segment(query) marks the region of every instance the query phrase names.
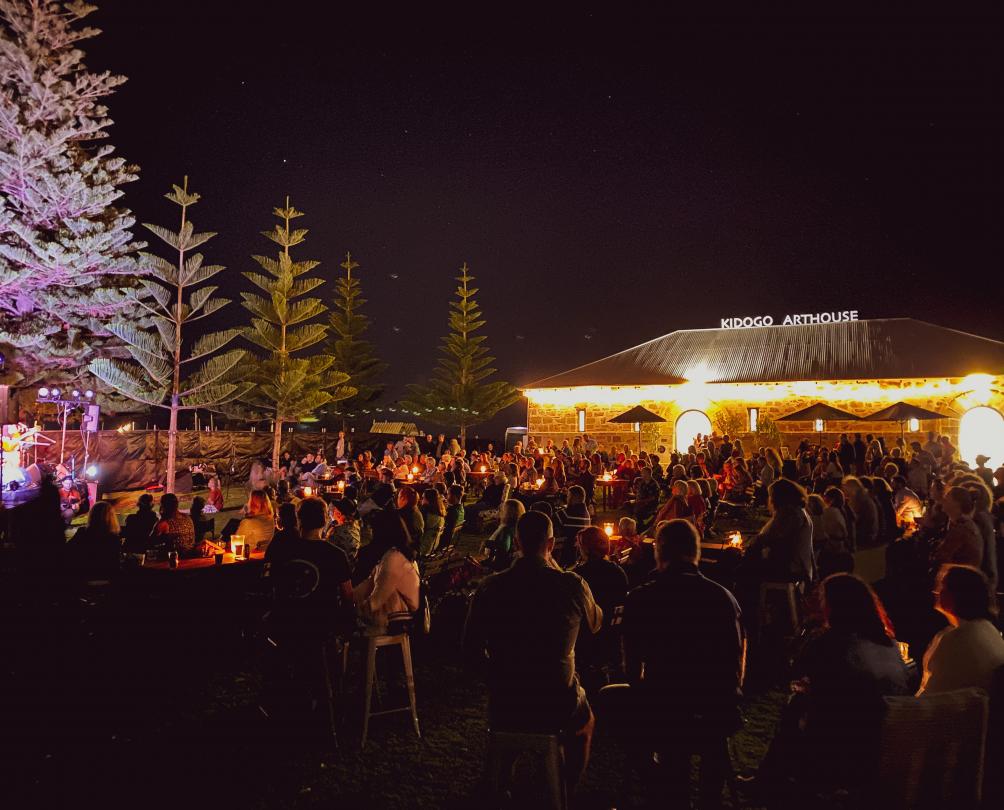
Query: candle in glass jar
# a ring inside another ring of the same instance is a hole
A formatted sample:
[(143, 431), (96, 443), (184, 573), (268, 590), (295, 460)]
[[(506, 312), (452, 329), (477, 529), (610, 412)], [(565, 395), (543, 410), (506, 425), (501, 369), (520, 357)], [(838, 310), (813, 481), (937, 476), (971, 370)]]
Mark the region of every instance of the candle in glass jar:
[(603, 528), (604, 532), (608, 538), (613, 536), (614, 532), (614, 527), (612, 523), (605, 523)]
[(311, 497), (313, 494), (313, 488), (310, 486), (305, 486), (303, 491), (305, 497)]

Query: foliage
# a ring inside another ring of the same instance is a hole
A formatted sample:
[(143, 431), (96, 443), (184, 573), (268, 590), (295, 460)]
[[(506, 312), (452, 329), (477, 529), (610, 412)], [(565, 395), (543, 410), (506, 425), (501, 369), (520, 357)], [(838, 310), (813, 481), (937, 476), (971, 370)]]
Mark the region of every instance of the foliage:
[(723, 407), (716, 410), (713, 419), (714, 427), (719, 435), (727, 435), (734, 437), (746, 432), (746, 423), (743, 414), (734, 409)]
[(361, 337), (369, 329), (370, 319), (360, 311), (367, 302), (362, 296), (361, 283), (353, 273), (359, 266), (347, 252), (345, 261), (340, 265), (345, 271), (345, 276), (338, 278), (335, 284), (336, 289), (335, 304), (329, 319), (331, 334), (328, 345), (330, 354), (335, 358), (333, 369), (348, 376), (357, 393), (340, 401), (339, 408), (340, 413), (353, 416), (354, 412), (371, 404), (383, 393), (385, 386), (374, 381), (389, 367), (377, 357), (372, 343)]
[(9, 371), (2, 384), (23, 384), (74, 379), (96, 357), (124, 356), (118, 335), (108, 324), (144, 324), (130, 294), (139, 272), (133, 253), (144, 245), (132, 241), (134, 219), (128, 210), (115, 204), (122, 194), (119, 187), (135, 179), (137, 168), (114, 155), (114, 147), (103, 141), (112, 122), (103, 101), (126, 77), (88, 71), (80, 43), (100, 32), (78, 24), (95, 9), (82, 2), (0, 0), (0, 185), (0, 349), (7, 357)]
[(149, 274), (142, 281), (142, 290), (131, 295), (137, 310), (146, 310), (156, 329), (144, 330), (125, 320), (111, 324), (109, 330), (126, 344), (131, 361), (108, 358), (95, 359), (89, 364), (93, 374), (126, 397), (148, 405), (168, 408), (171, 413), (168, 453), (167, 490), (173, 491), (178, 412), (185, 409), (217, 407), (245, 394), (251, 385), (234, 383), (230, 378), (247, 353), (242, 348), (219, 352), (241, 333), (235, 329), (202, 334), (190, 347), (187, 357), (183, 356), (184, 326), (214, 313), (229, 303), (228, 299), (216, 297), (217, 286), (201, 286), (223, 270), (224, 266), (203, 264), (203, 254), (190, 252), (215, 236), (212, 232), (196, 233), (187, 209), (199, 201), (199, 195), (188, 191), (188, 177), (181, 186), (175, 185), (166, 198), (180, 207), (180, 226), (177, 232), (151, 223), (143, 225), (177, 253), (175, 262), (147, 252), (140, 257)]
[(282, 222), (262, 234), (281, 248), (275, 259), (255, 254), (254, 259), (265, 273), (246, 271), (243, 275), (265, 294), (242, 292), (243, 305), (252, 315), (250, 328), (245, 331), (245, 336), (266, 353), (251, 364), (245, 377), (254, 385), (243, 399), (253, 410), (274, 420), (273, 466), (278, 467), (282, 425), (308, 417), (327, 404), (355, 395), (356, 390), (346, 384), (349, 380), (347, 375), (334, 369), (335, 355), (315, 354), (300, 358), (292, 356), (324, 341), (327, 327), (315, 319), (328, 312), (321, 299), (304, 297), (324, 283), (322, 279), (306, 277), (320, 263), (315, 260), (293, 261), (289, 249), (304, 242), (308, 230), (291, 228), (291, 221), (304, 215), (291, 206), (287, 196), (285, 207), (273, 209), (273, 213)]
[(501, 381), (485, 382), (496, 370), (490, 366), (494, 361), (485, 345), (486, 336), (474, 334), (486, 323), (475, 297), (479, 289), (472, 286), (473, 278), (465, 262), (457, 278), (456, 299), (450, 303), (449, 332), (440, 345), (441, 356), (428, 382), (408, 386), (408, 394), (402, 405), (416, 412), (428, 414), (435, 421), (458, 426), (462, 442), (466, 436), (466, 428), (491, 418), (500, 410), (517, 401), (521, 395), (510, 383)]
[(774, 420), (765, 416), (759, 416), (757, 422), (757, 438), (760, 445), (763, 446), (779, 447), (781, 442), (781, 434)]

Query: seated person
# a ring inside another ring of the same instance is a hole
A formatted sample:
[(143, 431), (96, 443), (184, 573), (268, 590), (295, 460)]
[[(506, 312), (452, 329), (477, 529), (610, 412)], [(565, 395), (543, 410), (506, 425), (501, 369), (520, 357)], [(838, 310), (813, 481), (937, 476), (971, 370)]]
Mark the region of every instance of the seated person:
[(865, 785), (878, 756), (879, 728), (884, 708), (883, 697), (909, 694), (909, 677), (884, 609), (877, 596), (863, 580), (851, 574), (832, 574), (822, 583), (823, 631), (804, 648), (794, 665), (796, 697), (783, 712), (779, 729), (757, 774), (758, 787), (774, 793), (796, 778), (812, 789), (852, 788)]
[[(627, 575), (621, 567), (608, 559), (610, 540), (600, 527), (590, 526), (578, 531), (575, 543), (580, 562), (571, 570), (583, 578), (587, 584), (603, 614), (603, 626), (596, 635), (580, 634), (576, 647), (576, 662), (578, 671), (588, 680), (605, 684), (607, 680), (606, 672), (619, 665), (619, 637), (611, 627), (616, 608), (623, 605), (628, 589)], [(587, 692), (592, 686), (586, 683)]]
[(561, 567), (567, 567), (573, 564), (576, 558), (575, 539), (581, 530), (590, 526), (592, 519), (585, 501), (585, 490), (577, 484), (568, 489), (568, 504), (558, 509), (554, 517), (559, 535), (556, 539), (554, 557)]
[(656, 751), (673, 795), (682, 806), (687, 806), (690, 780), (690, 756), (696, 752), (700, 757), (700, 784), (702, 805), (716, 806), (731, 768), (726, 740), (740, 727), (739, 704), (745, 664), (745, 635), (738, 605), (731, 593), (699, 572), (700, 539), (691, 521), (677, 519), (660, 525), (654, 542), (658, 571), (652, 580), (628, 593), (622, 623), (625, 673), (628, 683), (605, 687), (600, 694), (600, 716), (636, 753), (638, 760), (650, 762)]
[[(310, 586), (310, 599), (300, 598), (280, 601), (273, 612), (272, 621), (278, 624), (281, 632), (298, 639), (313, 640), (325, 637), (332, 632), (349, 629), (353, 610), (350, 563), (345, 551), (321, 539), (327, 522), (325, 502), (316, 496), (302, 499), (296, 510), (299, 532), (288, 525), (290, 504), (283, 505), (283, 521), (282, 539), (270, 544), (266, 552), (267, 576), (279, 596), (284, 586), (284, 572), (289, 571), (296, 579), (292, 581), (296, 588), (302, 588), (301, 572), (305, 571), (318, 578)], [(301, 561), (308, 564), (301, 568), (295, 564)]]
[(653, 544), (644, 542), (644, 538), (637, 530), (637, 523), (633, 518), (625, 517), (618, 522), (618, 530), (620, 535), (617, 547), (612, 551), (616, 555), (629, 580), (629, 585), (633, 588), (650, 578), (656, 567)]
[(180, 512), (178, 496), (172, 493), (166, 493), (160, 499), (160, 518), (154, 529), (152, 540), (153, 544), (162, 543), (166, 544), (168, 551), (176, 550), (181, 558), (197, 556), (198, 552), (196, 547), (194, 523), (189, 515)]
[(60, 495), (60, 502), (61, 512), (64, 520), (68, 525), (79, 513), (82, 506), (82, 499), (80, 494), (76, 487), (72, 478), (67, 477), (62, 480)]
[(274, 516), (272, 505), (264, 491), (252, 491), (245, 507), (245, 516), (240, 522), (235, 533), (244, 536), (245, 542), (252, 551), (263, 551), (271, 540), (275, 529)]
[[(416, 561), (417, 546), (412, 540), (398, 513), (388, 511), (381, 515), (381, 520), (375, 524), (372, 544), (384, 551), (370, 574), (354, 588), (353, 597), (361, 617), (366, 623), (368, 632), (376, 634), (386, 632), (389, 620), (394, 614), (415, 612), (419, 609), (420, 578)], [(395, 520), (401, 524), (401, 529), (383, 533), (384, 526)]]
[(484, 563), (489, 570), (497, 572), (509, 568), (513, 561), (516, 551), (515, 537), (516, 525), (519, 519), (525, 512), (525, 508), (521, 501), (514, 499), (509, 499), (502, 503), (499, 513), (500, 522), (498, 527), (486, 542), (485, 546), (488, 556)]
[(138, 511), (126, 518), (124, 533), (124, 544), (126, 552), (135, 553), (145, 552), (151, 535), (158, 521), (157, 515), (153, 508), (154, 499), (150, 493), (143, 493), (138, 500)]
[(580, 631), (594, 633), (600, 629), (603, 616), (587, 585), (579, 575), (561, 570), (550, 560), (554, 541), (551, 521), (542, 513), (530, 511), (517, 522), (516, 543), (521, 555), (508, 569), (484, 579), (473, 597), (464, 631), (462, 644), (467, 665), (486, 676), (489, 698), (489, 726), (492, 730), (557, 734), (564, 744), (566, 786), (570, 795), (585, 769), (594, 725), (593, 713), (575, 672), (574, 648)]
[(464, 491), (463, 487), (457, 483), (449, 487), (447, 505), (440, 545), (442, 547), (451, 546), (454, 542), (454, 536), (465, 521), (465, 511), (463, 503)]
[(498, 510), (502, 502), (507, 490), (506, 476), (501, 472), (494, 475), (491, 483), (486, 486), (479, 500), (467, 510), (472, 520), (476, 521), (482, 513)]
[(693, 520), (693, 514), (687, 500), (688, 490), (686, 480), (679, 479), (672, 482), (670, 489), (670, 497), (657, 513), (654, 522), (656, 526), (663, 522), (675, 519), (688, 519)]
[(627, 505), (637, 521), (643, 525), (647, 525), (655, 514), (658, 508), (661, 490), (659, 484), (653, 477), (651, 468), (646, 465), (641, 467), (641, 472), (635, 483), (635, 498)]
[(98, 501), (89, 512), (87, 525), (78, 529), (66, 548), (70, 569), (77, 575), (89, 580), (93, 579), (100, 580), (110, 579), (118, 569), (121, 546), (119, 532), (119, 526), (114, 510), (108, 501)]
[(935, 636), (925, 653), (923, 679), (918, 694), (941, 692), (970, 687), (975, 687), (990, 691), (994, 672), (1004, 665), (1004, 639), (993, 623), (997, 614), (989, 582), (985, 574), (974, 566), (946, 565), (939, 570), (935, 586), (936, 609), (948, 619), (950, 625)]

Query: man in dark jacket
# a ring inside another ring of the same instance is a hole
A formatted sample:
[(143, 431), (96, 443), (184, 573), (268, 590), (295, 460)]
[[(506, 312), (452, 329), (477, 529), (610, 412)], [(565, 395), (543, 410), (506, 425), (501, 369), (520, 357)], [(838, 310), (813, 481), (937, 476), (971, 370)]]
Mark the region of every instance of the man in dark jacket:
[(522, 554), (511, 567), (484, 580), (473, 598), (464, 632), (463, 647), (467, 664), (482, 671), (488, 683), (490, 727), (494, 730), (560, 734), (565, 750), (567, 784), (571, 792), (585, 768), (595, 720), (576, 674), (574, 646), (581, 629), (595, 634), (600, 628), (603, 616), (584, 580), (575, 573), (560, 570), (550, 558), (554, 543), (552, 522), (544, 513), (531, 511), (522, 516), (517, 523), (516, 542)]
[(639, 749), (639, 761), (651, 761), (652, 751), (658, 752), (660, 762), (666, 769), (672, 797), (685, 806), (689, 787), (689, 756), (696, 752), (701, 758), (700, 779), (702, 805), (715, 806), (731, 768), (726, 739), (740, 727), (738, 707), (745, 664), (745, 638), (739, 606), (729, 591), (699, 573), (700, 541), (694, 526), (687, 520), (674, 520), (660, 527), (655, 543), (658, 572), (654, 578), (627, 594), (622, 625), (626, 673), (629, 683), (610, 686), (601, 691), (600, 717)]

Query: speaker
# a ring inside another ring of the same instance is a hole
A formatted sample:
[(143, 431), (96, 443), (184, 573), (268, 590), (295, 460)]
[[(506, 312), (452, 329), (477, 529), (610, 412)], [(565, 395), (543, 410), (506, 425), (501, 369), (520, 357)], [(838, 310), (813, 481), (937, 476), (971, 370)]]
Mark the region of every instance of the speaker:
[(100, 406), (96, 404), (89, 404), (87, 408), (82, 420), (82, 427), (87, 432), (98, 432), (99, 426)]
[(42, 477), (42, 471), (38, 464), (32, 464), (24, 471), (29, 481), (29, 486), (37, 486), (40, 484)]

